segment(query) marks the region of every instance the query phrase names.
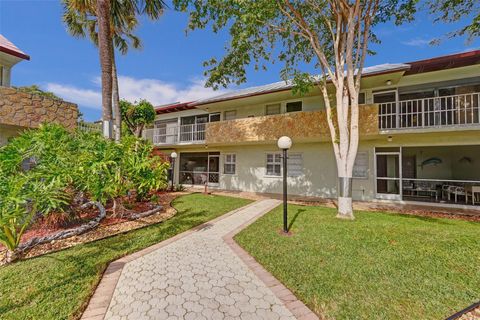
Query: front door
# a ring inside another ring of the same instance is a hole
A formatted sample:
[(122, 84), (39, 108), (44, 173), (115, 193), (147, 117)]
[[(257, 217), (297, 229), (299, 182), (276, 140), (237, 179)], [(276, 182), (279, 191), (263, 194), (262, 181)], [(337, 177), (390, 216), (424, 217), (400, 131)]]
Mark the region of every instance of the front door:
[(208, 181), (209, 185), (218, 185), (219, 181), (220, 158), (220, 157), (221, 156), (214, 154), (216, 155), (209, 155), (208, 158)]
[(378, 153), (377, 151), (376, 156), (376, 195), (378, 199), (401, 200), (401, 177), (400, 175), (401, 171), (400, 152), (384, 152)]

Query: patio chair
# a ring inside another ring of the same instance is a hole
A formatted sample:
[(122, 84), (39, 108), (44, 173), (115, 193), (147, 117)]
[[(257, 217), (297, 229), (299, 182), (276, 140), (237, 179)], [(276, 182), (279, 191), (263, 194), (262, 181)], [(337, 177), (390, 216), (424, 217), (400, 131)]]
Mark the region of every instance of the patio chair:
[[(465, 189), (464, 187), (456, 186), (448, 186), (448, 187), (446, 190), (448, 196), (448, 200), (451, 201), (451, 197), (453, 194), (455, 203), (459, 202), (458, 201), (458, 196), (465, 196), (465, 199), (467, 199)], [(466, 200), (465, 202), (467, 202)]]
[(475, 205), (476, 199), (480, 194), (480, 186), (467, 186), (465, 187), (466, 199), (466, 203), (468, 203), (469, 196), (470, 197), (472, 198), (472, 204)]

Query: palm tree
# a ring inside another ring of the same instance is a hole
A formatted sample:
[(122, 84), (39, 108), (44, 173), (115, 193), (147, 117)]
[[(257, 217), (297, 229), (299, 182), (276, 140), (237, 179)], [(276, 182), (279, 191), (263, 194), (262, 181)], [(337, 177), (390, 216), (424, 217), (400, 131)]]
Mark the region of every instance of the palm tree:
[[(124, 55), (128, 52), (129, 47), (141, 48), (141, 40), (132, 33), (138, 25), (137, 15), (146, 14), (151, 20), (158, 20), (166, 6), (162, 0), (115, 0), (111, 2), (110, 15), (111, 48), (112, 70), (112, 98), (115, 123), (115, 140), (119, 142), (121, 135), (121, 115), (119, 105), (119, 96), (117, 71), (115, 59), (115, 47)], [(96, 13), (95, 0), (63, 0), (65, 10), (63, 19), (72, 35), (79, 37), (86, 37), (87, 32), (94, 45), (99, 46), (99, 19)]]
[(96, 9), (98, 24), (98, 43), (101, 69), (102, 95), (102, 108), (103, 112), (102, 116), (103, 124), (103, 133), (106, 138), (111, 139), (112, 137), (111, 129), (112, 123), (112, 68), (112, 54), (113, 50), (112, 45), (112, 38), (110, 24), (110, 0), (97, 0)]

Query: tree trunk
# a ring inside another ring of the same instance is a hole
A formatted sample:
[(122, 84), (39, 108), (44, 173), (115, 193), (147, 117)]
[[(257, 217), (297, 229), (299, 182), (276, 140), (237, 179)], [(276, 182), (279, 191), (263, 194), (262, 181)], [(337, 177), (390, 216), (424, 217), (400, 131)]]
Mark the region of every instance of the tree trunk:
[(121, 124), (122, 124), (120, 108), (119, 103), (119, 97), (118, 78), (116, 64), (115, 56), (115, 52), (112, 45), (112, 99), (113, 109), (114, 125), (114, 129), (115, 141), (118, 143), (121, 139)]
[(135, 137), (139, 138), (143, 137), (142, 136), (144, 125), (137, 125), (137, 127), (135, 129), (134, 133)]
[(20, 255), (18, 251), (16, 250), (7, 250), (5, 258), (5, 262), (8, 264), (14, 262), (20, 258)]
[(112, 139), (112, 57), (112, 39), (110, 27), (110, 0), (97, 0), (96, 10), (97, 8), (98, 30), (98, 44), (101, 69), (102, 97), (102, 107), (103, 133), (105, 138)]

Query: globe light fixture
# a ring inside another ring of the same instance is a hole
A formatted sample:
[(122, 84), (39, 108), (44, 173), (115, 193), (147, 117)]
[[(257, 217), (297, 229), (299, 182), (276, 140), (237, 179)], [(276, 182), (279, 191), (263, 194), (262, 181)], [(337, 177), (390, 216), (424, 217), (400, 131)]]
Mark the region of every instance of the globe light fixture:
[(287, 150), (291, 148), (292, 144), (292, 139), (287, 136), (283, 136), (278, 139), (277, 144), (278, 148), (282, 149), (283, 150)]

